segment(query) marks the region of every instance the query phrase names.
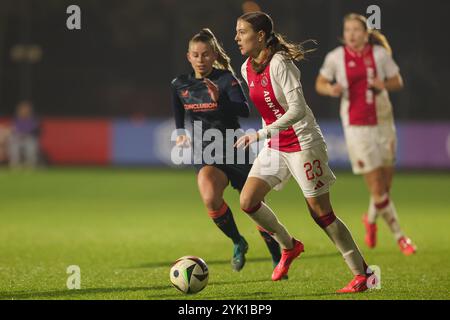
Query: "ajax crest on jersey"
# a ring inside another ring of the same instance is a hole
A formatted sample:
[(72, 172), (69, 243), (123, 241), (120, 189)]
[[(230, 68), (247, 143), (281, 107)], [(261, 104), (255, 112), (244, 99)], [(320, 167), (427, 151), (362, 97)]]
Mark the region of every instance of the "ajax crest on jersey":
[(262, 87), (266, 87), (268, 84), (268, 80), (266, 76), (264, 74), (261, 80), (261, 85)]
[(201, 258), (194, 256), (184, 256), (176, 260), (170, 271), (170, 280), (174, 287), (183, 293), (190, 294), (199, 292), (205, 288), (208, 282), (209, 273), (208, 268), (205, 262)]

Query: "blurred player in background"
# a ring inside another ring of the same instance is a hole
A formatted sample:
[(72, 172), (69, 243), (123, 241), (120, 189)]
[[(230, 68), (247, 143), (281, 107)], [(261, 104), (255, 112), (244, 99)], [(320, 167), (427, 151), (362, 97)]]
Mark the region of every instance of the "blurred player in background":
[(8, 155), (7, 151), (8, 145), (7, 143), (9, 138), (10, 130), (9, 128), (1, 124), (0, 125), (0, 165), (4, 163), (8, 160)]
[(29, 101), (23, 101), (18, 104), (16, 111), (16, 116), (13, 120), (9, 137), (8, 145), (9, 153), (8, 151), (10, 167), (15, 168), (22, 166), (29, 168), (33, 168), (37, 166), (39, 158), (39, 137), (40, 127), (39, 122), (33, 111), (33, 104)]
[[(329, 167), (326, 144), (312, 112), (305, 101), (300, 80), (300, 72), (293, 61), (303, 60), (305, 52), (301, 45), (289, 43), (279, 34), (274, 32), (273, 22), (269, 15), (262, 12), (253, 12), (242, 15), (237, 22), (235, 39), (242, 55), (250, 56), (241, 67), (242, 75), (248, 85), (250, 97), (263, 119), (263, 128), (255, 134), (246, 135), (238, 139), (236, 146), (247, 148), (252, 142), (271, 138), (261, 151), (254, 163), (240, 197), (241, 207), (259, 225), (272, 233), (283, 249), (281, 260), (272, 274), (272, 279), (276, 281), (286, 274), (292, 261), (304, 251), (303, 244), (291, 236), (264, 201), (265, 196), (274, 188), (279, 189), (293, 176), (303, 192), (310, 214), (337, 247), (354, 276), (353, 281), (337, 292), (361, 292), (367, 290), (367, 284), (372, 278), (365, 261), (345, 224), (334, 214), (329, 195), (329, 187), (335, 180), (335, 176)], [(275, 168), (270, 166), (278, 161)]]
[[(176, 145), (182, 147), (189, 147), (191, 143), (185, 131), (185, 114), (189, 115), (193, 126), (202, 126), (193, 132), (200, 132), (202, 136), (194, 136), (193, 143), (194, 154), (196, 149), (195, 144), (201, 144), (201, 153), (211, 142), (202, 142), (203, 133), (209, 129), (218, 129), (226, 138), (226, 129), (240, 129), (238, 117), (249, 117), (249, 107), (239, 82), (235, 77), (230, 63), (230, 59), (212, 32), (205, 27), (189, 41), (187, 57), (193, 69), (193, 73), (176, 77), (172, 82), (173, 108), (178, 135)], [(248, 249), (248, 244), (237, 228), (231, 210), (223, 198), (224, 191), (229, 183), (240, 192), (247, 178), (251, 165), (247, 158), (245, 163), (241, 164), (235, 162), (228, 164), (224, 154), (223, 163), (206, 164), (202, 159), (201, 164), (195, 164), (199, 191), (209, 215), (226, 236), (232, 240), (234, 245), (232, 261), (232, 268), (239, 272), (245, 265), (245, 255)], [(259, 230), (271, 254), (274, 266), (278, 264), (281, 257), (280, 247), (267, 231)], [(229, 144), (233, 150), (234, 140)], [(224, 138), (224, 146), (227, 144)]]
[(362, 216), (366, 231), (365, 241), (369, 248), (375, 248), (377, 231), (376, 219), (379, 215), (385, 220), (395, 237), (402, 252), (406, 255), (410, 255), (416, 252), (416, 248), (409, 238), (404, 235), (400, 227), (395, 207), (390, 195), (393, 177), (397, 142), (392, 107), (387, 91), (396, 91), (402, 89), (403, 85), (402, 79), (397, 65), (392, 58), (391, 49), (385, 37), (377, 31), (368, 29), (365, 16), (352, 13), (344, 16), (343, 46), (339, 46), (327, 55), (316, 82), (316, 89), (319, 94), (335, 97), (341, 97), (340, 112), (353, 173), (363, 175), (371, 196), (368, 212)]

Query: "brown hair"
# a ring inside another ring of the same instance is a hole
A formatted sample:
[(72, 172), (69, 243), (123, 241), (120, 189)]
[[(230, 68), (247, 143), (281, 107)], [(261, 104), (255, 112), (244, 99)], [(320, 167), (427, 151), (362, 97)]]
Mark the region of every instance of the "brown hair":
[(193, 36), (189, 42), (189, 45), (194, 42), (201, 42), (209, 44), (214, 52), (218, 55), (217, 59), (212, 66), (219, 69), (230, 71), (234, 76), (234, 71), (231, 65), (231, 60), (213, 33), (209, 28), (203, 28), (200, 32)]
[(386, 49), (391, 56), (392, 54), (392, 50), (387, 39), (382, 33), (377, 30), (373, 29), (369, 29), (367, 25), (367, 18), (362, 15), (355, 13), (350, 13), (346, 15), (345, 14), (343, 21), (344, 23), (351, 20), (356, 20), (360, 22), (363, 26), (364, 30), (369, 33), (369, 44), (374, 45), (380, 45)]
[(313, 51), (316, 49), (305, 50), (303, 46), (306, 42), (312, 41), (316, 44), (315, 40), (308, 40), (301, 43), (294, 43), (289, 41), (280, 34), (274, 31), (274, 24), (272, 18), (267, 14), (258, 10), (257, 12), (252, 12), (246, 13), (238, 18), (238, 20), (242, 20), (250, 24), (255, 32), (263, 31), (265, 35), (266, 46), (270, 51), (268, 59), (263, 63), (259, 65), (252, 60), (253, 67), (258, 73), (263, 71), (275, 53), (280, 52), (291, 59), (297, 61), (305, 59), (305, 54)]

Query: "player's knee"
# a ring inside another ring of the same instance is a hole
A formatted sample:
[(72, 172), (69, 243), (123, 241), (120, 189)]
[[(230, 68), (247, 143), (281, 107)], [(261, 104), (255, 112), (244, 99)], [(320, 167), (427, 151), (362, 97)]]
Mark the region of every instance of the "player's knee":
[(213, 192), (204, 192), (200, 195), (202, 196), (202, 200), (204, 204), (208, 211), (214, 211), (219, 210), (223, 203), (223, 199), (221, 195), (218, 195)]
[(220, 209), (223, 204), (223, 199), (219, 199), (211, 198), (204, 202), (206, 209), (207, 207), (208, 211), (216, 211)]
[(388, 188), (383, 185), (379, 184), (381, 185), (377, 185), (372, 191), (372, 196), (376, 203), (382, 201), (383, 201), (384, 198), (387, 193), (388, 195)]
[(251, 213), (255, 207), (256, 207), (262, 202), (253, 195), (245, 193), (241, 193), (240, 198), (240, 206), (242, 210), (248, 213)]
[[(308, 204), (308, 208), (311, 216), (313, 218), (317, 225), (324, 229), (326, 228), (337, 219), (332, 209), (326, 209), (322, 207), (318, 206), (316, 208), (312, 207)], [(325, 211), (328, 210), (330, 211)]]
[(309, 212), (312, 218), (315, 219), (322, 216), (323, 216), (330, 212), (319, 206), (321, 205), (314, 205), (312, 206), (308, 206)]
[(388, 185), (383, 177), (381, 175), (379, 176), (371, 182), (370, 188), (371, 190), (372, 196), (376, 199), (383, 197), (388, 191), (389, 189)]
[(323, 229), (327, 228), (330, 224), (331, 225), (337, 218), (332, 210), (331, 212), (327, 213), (328, 214), (313, 216), (313, 218), (318, 226), (319, 225), (322, 229)]
[(252, 197), (244, 193), (241, 193), (240, 196), (240, 206), (245, 212), (245, 209), (250, 208), (252, 205)]
[(313, 218), (318, 217), (324, 216), (328, 214), (333, 211), (333, 209), (330, 201), (329, 200), (329, 195), (327, 194), (325, 195), (320, 196), (313, 198), (308, 198), (306, 201), (308, 209), (310, 213)]

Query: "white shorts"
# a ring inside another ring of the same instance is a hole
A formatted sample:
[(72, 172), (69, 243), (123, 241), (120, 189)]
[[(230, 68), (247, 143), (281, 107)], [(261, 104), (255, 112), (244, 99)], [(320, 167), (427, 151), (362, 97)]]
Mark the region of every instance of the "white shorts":
[(344, 127), (346, 142), (352, 167), (353, 173), (358, 174), (364, 174), (381, 167), (393, 166), (395, 163), (397, 143), (396, 132), (395, 127), (393, 123), (374, 126), (352, 126)]
[(265, 181), (276, 190), (281, 190), (283, 186), (287, 183), (292, 175), (299, 185), (302, 190), (305, 198), (316, 197), (329, 192), (330, 185), (337, 179), (328, 165), (328, 158), (326, 145), (321, 143), (308, 149), (296, 152), (283, 152), (266, 147), (263, 148), (256, 158), (250, 171), (248, 177), (255, 177)]

